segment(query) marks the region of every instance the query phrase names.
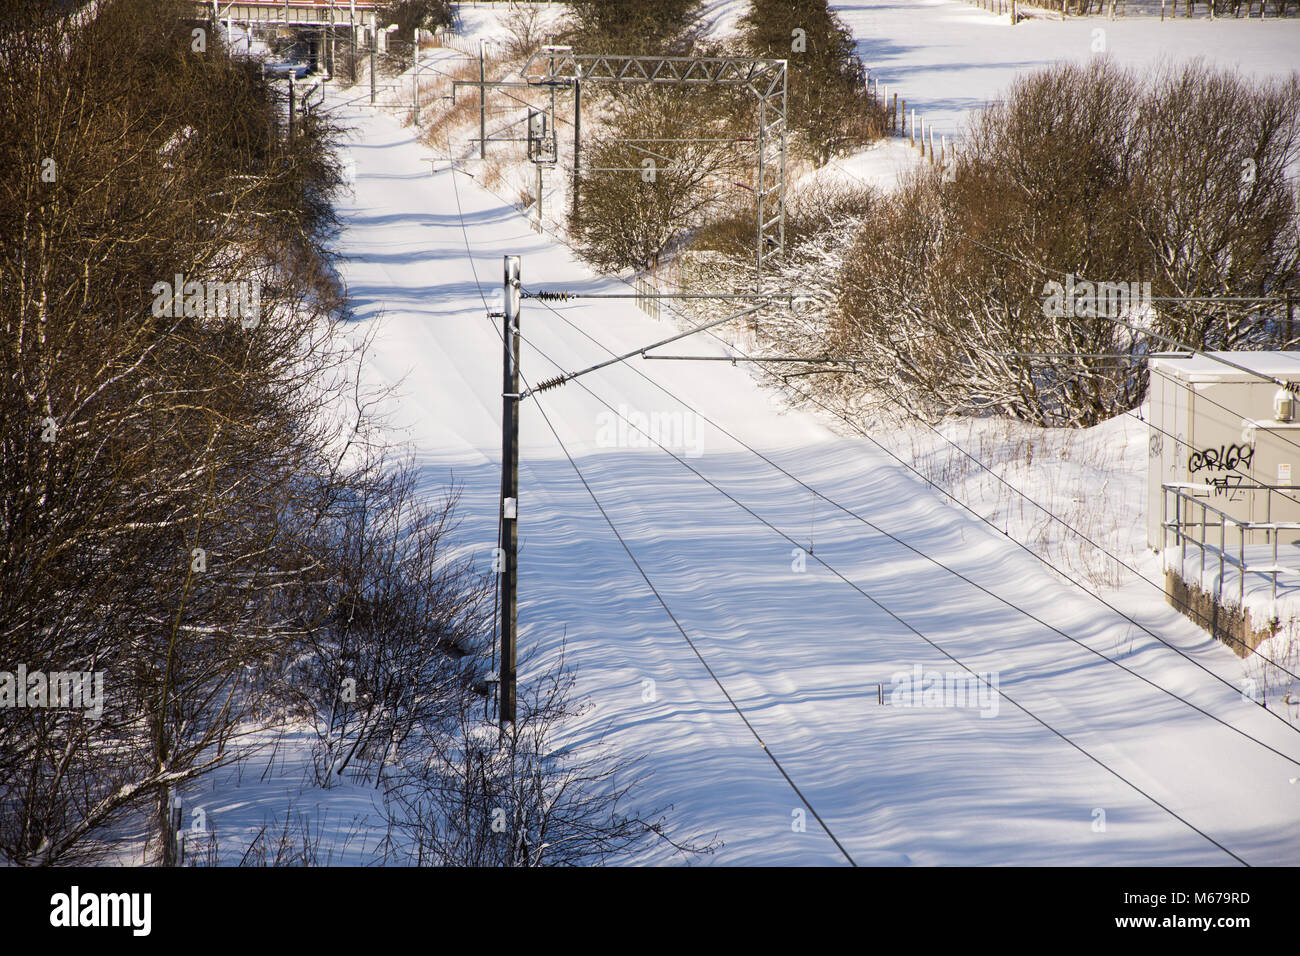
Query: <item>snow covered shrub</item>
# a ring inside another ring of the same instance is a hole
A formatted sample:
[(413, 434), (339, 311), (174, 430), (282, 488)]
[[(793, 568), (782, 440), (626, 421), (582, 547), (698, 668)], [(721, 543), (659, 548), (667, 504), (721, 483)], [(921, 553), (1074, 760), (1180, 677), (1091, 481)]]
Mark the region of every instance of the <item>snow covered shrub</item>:
[(580, 53), (655, 54), (689, 55), (699, 24), (702, 6), (701, 0), (637, 0), (633, 2), (610, 2), (606, 0), (572, 0), (568, 4), (571, 14), (571, 33), (566, 39)]
[(794, 149), (821, 166), (834, 156), (882, 137), (887, 116), (866, 89), (864, 68), (855, 54), (852, 33), (825, 0), (750, 0), (749, 8), (740, 23), (746, 50), (753, 56), (788, 60), (788, 125), (796, 135), (791, 139)]
[(505, 43), (505, 53), (512, 58), (522, 58), (537, 50), (543, 43), (545, 34), (551, 27), (553, 22), (546, 7), (535, 3), (523, 3), (516, 5), (512, 5), (503, 16), (501, 22), (507, 36)]
[[(1138, 404), (1146, 386), (1144, 366), (1128, 357), (1166, 346), (1141, 334), (1148, 328), (1200, 348), (1277, 347), (1285, 335), (1279, 323), (1250, 321), (1240, 304), (1209, 301), (1166, 303), (1166, 297), (1254, 296), (1277, 293), (1297, 283), (1296, 202), (1284, 175), (1300, 144), (1300, 86), (1292, 82), (1262, 86), (1194, 63), (1146, 81), (1101, 59), (1086, 65), (1061, 65), (1015, 82), (1006, 100), (981, 113), (962, 149), (944, 168), (923, 168), (864, 223), (842, 274), (835, 347), (863, 355), (872, 393), (933, 417), (950, 412), (996, 412), (1042, 425), (1089, 426)], [(1080, 292), (1068, 308), (1054, 307), (1063, 285)], [(1125, 309), (1120, 286), (1142, 291)]]
[(376, 11), (379, 22), (384, 27), (397, 23), (397, 37), (403, 39), (410, 38), (416, 28), (429, 30), (450, 27), (456, 22), (455, 9), (448, 0), (396, 0)]
[[(631, 805), (631, 792), (643, 778), (636, 761), (616, 757), (598, 739), (577, 750), (559, 741), (562, 722), (583, 716), (587, 708), (573, 698), (573, 677), (561, 660), (519, 684), (517, 721), (504, 731), (483, 719), (482, 707), (466, 699), (450, 730), (431, 750), (403, 752), (387, 777), (384, 804), (390, 828), (405, 839), (403, 862), (426, 866), (472, 866), (529, 867), (595, 865), (620, 861), (639, 848), (662, 841), (683, 855), (712, 852), (718, 844), (670, 838), (663, 810), (640, 811)], [(521, 673), (531, 669), (529, 660), (521, 660)]]
[(319, 743), (316, 753), (317, 783), (328, 787), (341, 775), (379, 781), (391, 756), (423, 745), (446, 730), (465, 699), (481, 700), (473, 690), (474, 667), (485, 657), (491, 587), (465, 562), (447, 558), (456, 502), (454, 488), (441, 501), (427, 502), (419, 492), (417, 471), (407, 463), (377, 469), (374, 477), (341, 500), (337, 515), (324, 525), (323, 560), (328, 562), (311, 627), (304, 635), (296, 663), (287, 671), (285, 683), (294, 689), (316, 727)]

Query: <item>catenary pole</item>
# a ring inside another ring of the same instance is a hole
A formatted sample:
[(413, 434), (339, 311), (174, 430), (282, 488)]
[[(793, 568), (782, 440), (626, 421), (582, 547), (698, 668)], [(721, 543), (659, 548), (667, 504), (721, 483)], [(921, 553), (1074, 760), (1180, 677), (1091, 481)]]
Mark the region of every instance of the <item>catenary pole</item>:
[(503, 732), (508, 722), (513, 725), (516, 717), (516, 673), (518, 468), (520, 385), (519, 365), (520, 355), (520, 257), (516, 255), (503, 256), (503, 409), (501, 515), (503, 562), (501, 584), (499, 723)]

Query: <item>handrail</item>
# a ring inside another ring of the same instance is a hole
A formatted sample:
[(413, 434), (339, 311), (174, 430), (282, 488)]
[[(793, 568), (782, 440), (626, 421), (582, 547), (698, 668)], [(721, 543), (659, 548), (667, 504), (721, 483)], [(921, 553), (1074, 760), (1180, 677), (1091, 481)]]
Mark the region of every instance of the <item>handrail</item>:
[[(1162, 482), (1162, 564), (1168, 572), (1168, 535), (1171, 530), (1180, 549), (1178, 573), (1181, 579), (1186, 571), (1186, 549), (1189, 542), (1200, 550), (1200, 573), (1198, 585), (1204, 592), (1205, 557), (1207, 552), (1219, 558), (1219, 572), (1216, 582), (1215, 599), (1221, 603), (1225, 564), (1237, 568), (1239, 591), (1238, 607), (1244, 609), (1245, 576), (1249, 573), (1263, 574), (1271, 578), (1270, 616), (1276, 618), (1277, 581), (1279, 573), (1300, 576), (1300, 569), (1280, 566), (1278, 562), (1278, 531), (1300, 530), (1300, 522), (1286, 521), (1253, 521), (1240, 519), (1207, 502), (1204, 498), (1188, 492), (1213, 492), (1216, 486), (1190, 482)], [(1245, 549), (1247, 533), (1263, 531), (1272, 544), (1272, 564), (1265, 566), (1247, 564)], [(1271, 495), (1282, 487), (1251, 483), (1234, 486), (1234, 490), (1257, 491), (1267, 491), (1266, 510), (1271, 515)], [(1231, 523), (1238, 531), (1238, 553), (1235, 557), (1226, 551), (1226, 529)], [(1207, 529), (1214, 524), (1218, 525), (1220, 532), (1218, 547), (1207, 541)], [(1194, 520), (1188, 506), (1200, 507), (1200, 521)], [(1172, 491), (1174, 498), (1174, 518), (1169, 517), (1169, 495)], [(1192, 528), (1199, 528), (1199, 538), (1187, 532)], [(1210, 512), (1217, 517), (1217, 521), (1208, 521)]]

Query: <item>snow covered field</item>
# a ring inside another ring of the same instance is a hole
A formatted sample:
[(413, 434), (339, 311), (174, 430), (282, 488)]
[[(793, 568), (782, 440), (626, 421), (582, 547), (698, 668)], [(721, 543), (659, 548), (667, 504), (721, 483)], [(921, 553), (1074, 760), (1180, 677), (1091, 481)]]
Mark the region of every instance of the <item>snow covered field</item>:
[(856, 35), (859, 56), (877, 78), (891, 87), (935, 124), (936, 134), (959, 135), (969, 113), (998, 98), (1017, 74), (1061, 60), (1082, 61), (1096, 55), (1098, 38), (1104, 51), (1121, 65), (1147, 68), (1164, 60), (1177, 63), (1195, 56), (1260, 77), (1286, 75), (1300, 66), (1300, 17), (1259, 20), (1160, 20), (1133, 16), (1111, 20), (1100, 17), (1024, 20), (1012, 27), (1009, 16), (996, 15), (957, 0), (832, 0), (831, 4)]
[[(567, 731), (579, 748), (599, 737), (652, 771), (635, 795), (639, 808), (667, 807), (673, 839), (723, 841), (701, 864), (1156, 864), (1300, 864), (1300, 740), (1283, 715), (1262, 710), (1241, 695), (1242, 663), (1138, 581), (1105, 595), (1116, 611), (1062, 580), (996, 528), (958, 507), (875, 445), (795, 410), (728, 363), (627, 362), (524, 402), (520, 470), (520, 607), (521, 683), (564, 648), (592, 710)], [(466, 172), (432, 166), (410, 129), (331, 90), (339, 115), (355, 126), (346, 158), (355, 170), (355, 195), (341, 203), (343, 270), (360, 332), (381, 325), (366, 378), (401, 390), (390, 411), (395, 433), (414, 444), (431, 494), (450, 480), (463, 482), (461, 544), (487, 570), (495, 542), (500, 474), (500, 329), (486, 316), (507, 255), (520, 255), (526, 290), (628, 291), (594, 274)], [(1018, 72), (1060, 57), (1089, 57), (1090, 30), (1101, 25), (1117, 58), (1144, 63), (1166, 50), (1213, 52), (1263, 73), (1290, 70), (1300, 45), (1300, 23), (1033, 22), (1016, 25), (961, 3), (881, 1), (836, 4), (859, 38), (863, 60), (935, 120), (955, 127)], [(190, 795), (227, 846), (241, 846), (291, 806), (325, 825), (348, 862), (365, 862), (376, 841), (365, 787), (310, 788), (301, 753), (289, 745), (278, 765), (213, 778), (214, 790)], [(620, 299), (546, 305), (525, 299), (523, 377), (532, 385), (677, 332)], [(1117, 444), (1120, 464), (1146, 437), (1132, 421), (1103, 427), (1093, 441)], [(1121, 522), (1140, 512), (1131, 470), (1109, 493)], [(751, 734), (737, 707), (845, 850), (838, 850)], [(671, 348), (681, 354), (724, 354), (703, 335)], [(629, 557), (614, 528), (699, 652), (694, 652)], [(658, 446), (637, 433), (649, 421), (673, 423)], [(736, 2), (709, 5), (718, 29), (727, 30)], [(680, 863), (664, 845), (635, 862)], [(971, 691), (963, 707), (930, 682)], [(931, 694), (910, 692), (917, 668)]]

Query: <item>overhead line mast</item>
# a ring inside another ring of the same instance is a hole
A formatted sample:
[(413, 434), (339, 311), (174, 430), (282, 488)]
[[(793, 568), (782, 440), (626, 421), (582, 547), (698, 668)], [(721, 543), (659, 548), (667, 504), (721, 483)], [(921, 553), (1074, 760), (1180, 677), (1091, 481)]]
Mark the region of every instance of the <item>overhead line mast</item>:
[[(520, 403), (533, 394), (562, 385), (578, 377), (635, 357), (652, 358), (648, 351), (745, 316), (783, 299), (790, 308), (809, 297), (795, 294), (729, 293), (665, 294), (657, 298), (710, 298), (722, 300), (744, 299), (756, 304), (575, 372), (565, 373), (526, 389), (520, 371), (520, 301), (526, 297), (546, 301), (630, 298), (638, 296), (613, 293), (576, 293), (554, 290), (524, 293), (521, 280), (521, 256), (511, 254), (503, 257), (503, 311), (489, 316), (502, 319), (503, 365), (502, 394), (502, 469), (499, 516), (501, 530), (499, 564), (501, 600), (499, 694), (498, 716), (501, 730), (515, 723), (517, 712), (517, 627), (519, 486), (518, 482)], [(845, 363), (843, 359), (817, 357), (798, 360), (809, 363)], [(679, 360), (694, 360), (694, 356), (679, 356)]]

